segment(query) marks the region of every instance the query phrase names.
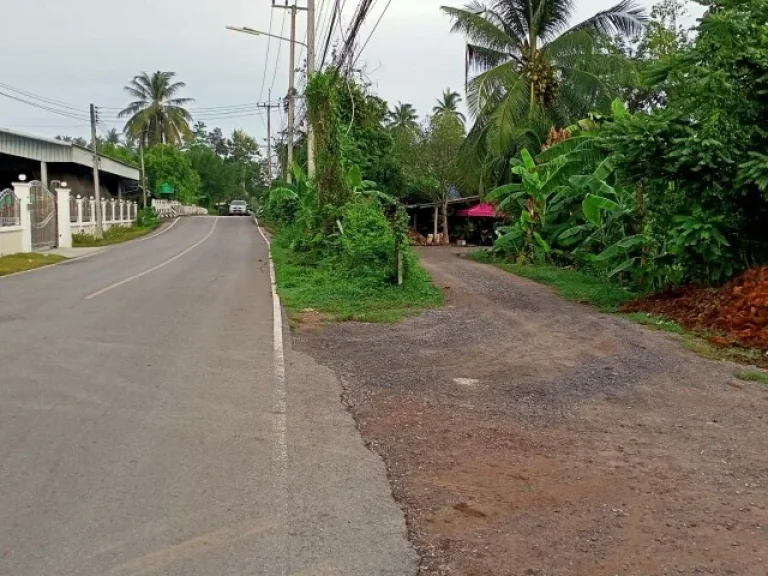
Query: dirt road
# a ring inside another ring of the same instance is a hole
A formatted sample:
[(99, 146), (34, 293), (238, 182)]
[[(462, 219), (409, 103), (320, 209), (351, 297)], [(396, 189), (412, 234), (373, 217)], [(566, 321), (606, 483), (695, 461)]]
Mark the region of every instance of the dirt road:
[(547, 288), (456, 256), (457, 249), (422, 249), (424, 265), (449, 295), (447, 306), (393, 326), (346, 324), (302, 327), (295, 336), (295, 346), (335, 369), (343, 378), (349, 405), (368, 444), (385, 459), (396, 498), (405, 509), (412, 540), (422, 555), (421, 575), (506, 576), (589, 576), (685, 574), (767, 576), (768, 565), (768, 387), (734, 380), (734, 365), (705, 361), (681, 349), (673, 338), (559, 299)]

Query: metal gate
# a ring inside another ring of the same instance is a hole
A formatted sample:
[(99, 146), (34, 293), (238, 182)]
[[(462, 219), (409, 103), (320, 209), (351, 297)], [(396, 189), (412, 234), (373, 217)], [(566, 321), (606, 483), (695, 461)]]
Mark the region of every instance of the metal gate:
[(32, 249), (37, 250), (55, 247), (57, 243), (57, 231), (56, 200), (54, 196), (45, 186), (42, 182), (34, 181), (30, 185), (30, 197), (31, 229)]

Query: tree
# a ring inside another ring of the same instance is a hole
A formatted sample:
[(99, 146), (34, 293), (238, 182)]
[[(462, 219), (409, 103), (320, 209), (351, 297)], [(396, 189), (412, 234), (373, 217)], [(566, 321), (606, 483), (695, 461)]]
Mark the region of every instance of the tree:
[(574, 26), (569, 27), (574, 5), (573, 0), (473, 0), (464, 9), (447, 7), (441, 9), (454, 20), (452, 32), (461, 33), (469, 39), (466, 49), (467, 76), (471, 70), (479, 73), (468, 82), (468, 102), (476, 121), (469, 135), (466, 152), (475, 163), (488, 164), (480, 173), (481, 184), (488, 174), (508, 165), (508, 157), (524, 145), (537, 149), (545, 138), (549, 127), (564, 127), (595, 109), (609, 109), (611, 98), (611, 77), (627, 71), (626, 60), (618, 55), (600, 50), (598, 40), (609, 35), (638, 35), (647, 18), (644, 11), (631, 0), (626, 0)]
[(131, 139), (141, 141), (148, 147), (158, 144), (180, 144), (183, 139), (191, 137), (190, 123), (192, 119), (191, 114), (183, 107), (195, 100), (176, 96), (187, 84), (174, 80), (176, 73), (158, 71), (150, 75), (144, 72), (136, 76), (124, 89), (127, 94), (136, 99), (118, 114), (118, 118), (128, 117), (124, 130), (127, 137)]
[(251, 198), (256, 196), (257, 189), (263, 186), (263, 178), (259, 162), (259, 153), (258, 145), (255, 139), (241, 130), (236, 129), (226, 143), (229, 154), (227, 162), (232, 168), (234, 178), (237, 183), (242, 197)]
[(437, 104), (433, 109), (433, 116), (439, 116), (445, 114), (449, 114), (455, 116), (463, 123), (466, 121), (465, 115), (459, 111), (458, 106), (463, 100), (458, 92), (446, 89), (443, 94), (441, 99), (438, 99)]
[(418, 115), (415, 109), (411, 104), (399, 102), (395, 108), (387, 113), (387, 123), (390, 128), (407, 128), (414, 129), (418, 128)]
[(116, 146), (121, 144), (121, 139), (120, 134), (114, 127), (107, 132), (106, 138), (105, 136), (104, 141), (107, 145), (108, 144)]
[(622, 79), (617, 88), (618, 95), (626, 104), (629, 111), (649, 111), (666, 105), (670, 83), (649, 82), (647, 75), (648, 71), (658, 64), (663, 63), (680, 54), (691, 46), (689, 30), (680, 24), (687, 14), (683, 0), (663, 0), (652, 8), (650, 18), (641, 36), (630, 39), (623, 37), (613, 38), (606, 45), (606, 50), (612, 50), (617, 54), (623, 55), (632, 62), (639, 74)]
[(74, 137), (63, 135), (57, 135), (54, 139), (58, 140), (71, 143), (83, 147), (88, 147), (88, 144), (86, 140), (80, 137)]
[(197, 201), (201, 191), (201, 178), (193, 168), (190, 158), (175, 146), (171, 145), (160, 144), (152, 147), (145, 154), (145, 163), (150, 189), (158, 190), (160, 186), (167, 183), (173, 186), (177, 199), (184, 204), (191, 204)]
[(207, 140), (209, 146), (213, 149), (215, 153), (222, 157), (227, 157), (229, 154), (229, 149), (226, 137), (225, 137), (221, 128), (217, 127), (207, 135)]
[(431, 117), (424, 145), (425, 162), (427, 170), (434, 180), (435, 186), (433, 192), (435, 200), (442, 202), (443, 230), (442, 242), (449, 244), (447, 203), (456, 187), (459, 178), (458, 161), (459, 152), (465, 137), (464, 127), (457, 117), (449, 115), (440, 115)]

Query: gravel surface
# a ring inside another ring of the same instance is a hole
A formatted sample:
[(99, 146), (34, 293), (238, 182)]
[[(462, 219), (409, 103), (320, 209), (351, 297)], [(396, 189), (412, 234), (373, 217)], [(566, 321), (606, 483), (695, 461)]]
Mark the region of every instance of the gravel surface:
[(456, 248), (422, 248), (423, 264), (448, 294), (447, 306), (391, 326), (348, 323), (298, 328), (293, 345), (341, 374), (348, 404), (368, 445), (384, 458), (396, 499), (405, 508), (411, 538), (422, 557), (420, 574), (480, 576), (557, 575), (768, 574), (768, 416), (768, 387), (734, 380), (735, 365), (705, 361), (683, 350), (674, 338), (557, 298), (549, 289), (486, 265), (458, 258)]

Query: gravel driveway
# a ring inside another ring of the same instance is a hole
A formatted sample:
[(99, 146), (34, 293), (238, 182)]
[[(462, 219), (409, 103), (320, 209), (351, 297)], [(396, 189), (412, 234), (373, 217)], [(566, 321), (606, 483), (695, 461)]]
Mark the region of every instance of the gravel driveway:
[(487, 266), (458, 258), (456, 248), (423, 248), (423, 264), (448, 294), (447, 306), (394, 325), (338, 324), (299, 327), (294, 345), (339, 372), (345, 385), (346, 399), (366, 441), (386, 462), (394, 495), (405, 511), (412, 539), (422, 556), (421, 573), (475, 576), (592, 576), (678, 574), (767, 575), (768, 567), (768, 387), (734, 380), (734, 365), (703, 360), (682, 349), (672, 337), (558, 298), (547, 288)]

